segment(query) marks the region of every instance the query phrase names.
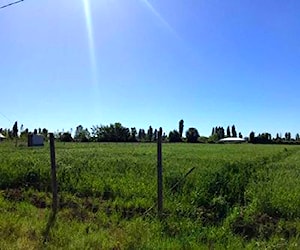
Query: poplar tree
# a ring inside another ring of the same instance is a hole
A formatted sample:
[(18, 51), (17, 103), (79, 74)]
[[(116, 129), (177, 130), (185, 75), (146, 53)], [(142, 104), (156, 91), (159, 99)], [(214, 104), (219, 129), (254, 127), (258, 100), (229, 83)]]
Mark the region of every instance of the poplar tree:
[(16, 121), (13, 126), (12, 133), (13, 136), (16, 140), (15, 145), (17, 148), (18, 134), (18, 128), (17, 121)]
[(182, 137), (184, 126), (184, 121), (181, 119), (179, 122), (179, 133), (181, 139)]
[(232, 127), (232, 132), (231, 130), (232, 134), (232, 137), (237, 137), (237, 133), (234, 125)]

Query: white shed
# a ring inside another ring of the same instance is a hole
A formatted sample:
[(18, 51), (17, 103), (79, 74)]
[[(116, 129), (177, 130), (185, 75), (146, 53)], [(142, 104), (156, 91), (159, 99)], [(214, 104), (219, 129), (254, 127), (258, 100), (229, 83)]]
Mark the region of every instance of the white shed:
[(219, 140), (218, 142), (221, 143), (239, 143), (246, 142), (246, 140), (242, 138), (234, 137), (227, 137), (229, 138), (224, 138)]
[(0, 133), (0, 141), (3, 141), (1, 140), (6, 139), (6, 137)]

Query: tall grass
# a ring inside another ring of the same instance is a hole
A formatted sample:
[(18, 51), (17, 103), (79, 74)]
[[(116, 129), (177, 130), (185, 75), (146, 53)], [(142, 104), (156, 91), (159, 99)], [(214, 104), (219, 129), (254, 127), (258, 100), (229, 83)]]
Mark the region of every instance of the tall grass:
[[(300, 226), (299, 219), (300, 163), (300, 146), (260, 145), (163, 144), (164, 203), (164, 217), (161, 221), (156, 218), (156, 210), (153, 206), (156, 202), (156, 145), (139, 143), (127, 144), (108, 143), (70, 144), (57, 143), (56, 148), (60, 201), (60, 208), (56, 224), (51, 231), (50, 240), (43, 245), (42, 234), (47, 222), (51, 202), (50, 187), (50, 170), (49, 147), (37, 148), (16, 147), (1, 142), (0, 147), (0, 239), (0, 246), (9, 249), (67, 248), (72, 249), (88, 248), (93, 249), (130, 249), (134, 248), (157, 249), (175, 249), (240, 248), (293, 248), (297, 246)], [(192, 167), (196, 169), (185, 178), (181, 179)]]

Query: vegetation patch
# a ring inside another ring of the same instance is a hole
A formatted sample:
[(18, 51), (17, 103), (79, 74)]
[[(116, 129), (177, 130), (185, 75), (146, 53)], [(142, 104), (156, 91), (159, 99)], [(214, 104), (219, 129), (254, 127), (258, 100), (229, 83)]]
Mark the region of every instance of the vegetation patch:
[(37, 149), (17, 147), (8, 143), (1, 143), (0, 149), (7, 157), (0, 157), (0, 212), (0, 245), (8, 249), (53, 249), (62, 248), (123, 249), (142, 248), (147, 249), (212, 248), (247, 249), (284, 248), (295, 248), (299, 245), (300, 215), (299, 204), (300, 182), (300, 150), (299, 146), (277, 145), (250, 145), (182, 144), (163, 144), (164, 209), (163, 216), (159, 219), (156, 214), (157, 185), (156, 162), (156, 145), (149, 143), (93, 143), (85, 144), (71, 143), (67, 144), (57, 143), (57, 168), (59, 196), (59, 210), (46, 242), (42, 239), (50, 214), (52, 202), (50, 179), (50, 163), (48, 146)]

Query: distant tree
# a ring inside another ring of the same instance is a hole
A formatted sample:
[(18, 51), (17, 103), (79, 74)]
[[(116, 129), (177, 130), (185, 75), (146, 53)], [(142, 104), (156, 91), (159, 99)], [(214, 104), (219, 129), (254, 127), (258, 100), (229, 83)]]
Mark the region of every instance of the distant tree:
[(198, 139), (199, 135), (200, 136), (197, 129), (195, 128), (189, 128), (187, 132), (186, 130), (186, 134), (187, 142), (192, 143), (196, 143)]
[(241, 132), (239, 132), (239, 138), (241, 138), (242, 140), (243, 137)]
[(268, 140), (269, 141), (273, 140), (272, 139), (272, 135), (269, 133), (265, 133)]
[(102, 126), (93, 126), (92, 128), (92, 132), (93, 138), (95, 141), (104, 142), (128, 142), (130, 138), (130, 132), (129, 128), (123, 127), (122, 124), (117, 122), (117, 123), (106, 126), (100, 125)]
[[(261, 134), (257, 134), (259, 135), (255, 137), (255, 136), (254, 132), (251, 132), (249, 138), (249, 142), (253, 143), (257, 143), (266, 144), (272, 143), (272, 136), (271, 134), (267, 132)], [(279, 142), (278, 140), (277, 143)]]
[(82, 125), (78, 125), (76, 128), (74, 136), (75, 141), (76, 140), (80, 140), (80, 136), (81, 136), (83, 130), (83, 126)]
[(29, 130), (27, 127), (25, 130), (21, 131), (20, 136), (21, 139), (23, 140), (27, 140), (29, 132)]
[(16, 121), (13, 126), (12, 130), (12, 134), (14, 138), (18, 137), (18, 126), (17, 121)]
[(15, 139), (15, 145), (17, 148), (18, 140), (18, 129), (17, 120), (14, 124), (12, 131), (12, 135)]
[(121, 142), (125, 142), (129, 141), (130, 136), (130, 132), (129, 128), (127, 128), (123, 126), (122, 125), (122, 124), (117, 122), (117, 123), (114, 124), (115, 129), (116, 141)]
[(200, 136), (198, 139), (198, 142), (203, 143), (207, 143), (209, 141), (209, 137), (204, 136)]
[(211, 136), (214, 136), (216, 134), (215, 129), (213, 126)]
[(73, 139), (70, 133), (68, 132), (62, 132), (64, 133), (59, 133), (59, 140), (62, 142), (72, 142), (73, 140)]
[(105, 140), (105, 141), (120, 142), (124, 142), (128, 141), (130, 136), (130, 132), (128, 128), (124, 127), (123, 127), (121, 123), (117, 122), (118, 123), (112, 124), (106, 128), (104, 127), (107, 131), (108, 138), (106, 139)]
[(162, 139), (162, 141), (166, 141), (167, 140), (167, 136), (165, 132), (163, 132)]
[(138, 136), (139, 141), (144, 141), (146, 138), (146, 134), (144, 129), (139, 129)]
[(136, 137), (137, 133), (137, 131), (135, 127), (133, 127), (131, 128), (130, 141), (135, 142), (137, 141)]
[(230, 126), (228, 126), (227, 129), (227, 137), (231, 137), (230, 128)]
[(91, 136), (90, 133), (87, 128), (85, 130), (82, 125), (78, 125), (76, 128), (74, 138), (76, 141), (83, 142), (87, 142), (89, 141)]
[(89, 142), (91, 138), (91, 135), (88, 129), (86, 128), (85, 128), (82, 133), (81, 136), (81, 142)]
[(12, 139), (13, 139), (13, 134), (12, 130), (8, 129), (6, 129), (5, 128), (4, 133), (7, 137), (7, 138)]
[(285, 135), (285, 139), (288, 141), (292, 140), (291, 139), (291, 133), (290, 132), (286, 132)]
[(281, 134), (280, 136), (278, 132), (276, 135), (276, 138), (274, 138), (274, 142), (276, 142), (278, 144), (282, 143), (282, 141)]
[(210, 143), (214, 143), (218, 141), (219, 140), (218, 135), (217, 133), (216, 133), (212, 135), (208, 138), (207, 142)]
[(142, 129), (139, 129), (138, 133), (137, 137), (138, 136), (139, 141), (141, 141), (142, 135)]
[(218, 140), (225, 138), (225, 132), (223, 127), (216, 127), (215, 130), (215, 132), (217, 135)]
[(91, 135), (93, 140), (96, 141), (97, 141), (97, 139), (99, 135), (99, 126), (97, 125), (95, 126), (93, 126), (89, 129), (91, 129)]
[(37, 134), (38, 133), (37, 129), (34, 129), (34, 130), (33, 134)]
[(153, 137), (154, 141), (157, 141), (158, 137), (158, 131), (156, 128), (154, 131)]
[(45, 128), (43, 128), (42, 131), (42, 133), (45, 139), (48, 137), (48, 130)]
[(236, 125), (232, 125), (232, 131), (231, 131), (232, 133), (232, 137), (237, 137), (237, 134), (235, 126)]
[(174, 131), (170, 131), (169, 136), (169, 142), (181, 142), (181, 140), (180, 133), (176, 130), (172, 130)]
[(300, 140), (300, 137), (298, 132), (295, 137), (295, 140), (298, 141)]
[(249, 141), (250, 143), (254, 143), (255, 141), (255, 133), (252, 131), (249, 135)]
[(210, 136), (208, 141), (211, 143), (212, 142), (219, 140), (220, 129), (219, 128), (221, 127), (213, 127), (211, 136)]
[(151, 142), (153, 139), (153, 129), (150, 125), (147, 132), (147, 140)]
[(182, 137), (182, 136), (184, 128), (184, 122), (182, 118), (179, 122), (179, 135), (181, 139)]
[(271, 134), (266, 132), (266, 133), (259, 134), (255, 139), (254, 137), (254, 141), (257, 143), (262, 143), (264, 144), (271, 143), (271, 136), (272, 138)]

